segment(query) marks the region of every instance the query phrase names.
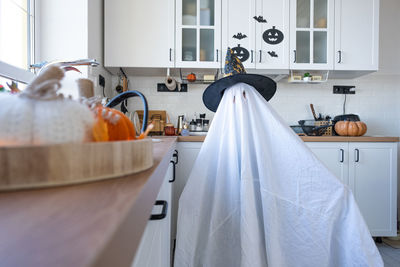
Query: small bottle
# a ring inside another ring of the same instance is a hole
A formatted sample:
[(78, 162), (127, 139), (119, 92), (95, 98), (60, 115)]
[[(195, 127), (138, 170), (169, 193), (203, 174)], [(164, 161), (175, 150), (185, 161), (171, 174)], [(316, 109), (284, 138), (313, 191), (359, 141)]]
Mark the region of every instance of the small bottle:
[(192, 120), (189, 125), (189, 131), (193, 132), (196, 131), (196, 124), (195, 120)]
[(202, 119), (197, 119), (196, 122), (196, 130), (194, 130), (200, 132), (203, 131)]
[(209, 129), (209, 120), (203, 120), (203, 131), (206, 131), (206, 133)]

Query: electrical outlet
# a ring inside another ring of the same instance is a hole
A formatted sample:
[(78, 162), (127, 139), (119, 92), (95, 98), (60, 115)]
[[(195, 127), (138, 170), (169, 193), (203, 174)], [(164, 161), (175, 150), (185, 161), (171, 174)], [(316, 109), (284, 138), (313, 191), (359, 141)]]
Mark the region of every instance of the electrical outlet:
[(105, 87), (105, 78), (101, 75), (99, 75), (99, 84), (101, 87)]
[(338, 86), (334, 85), (333, 88), (333, 94), (355, 94), (355, 90), (350, 90), (356, 87), (354, 86)]

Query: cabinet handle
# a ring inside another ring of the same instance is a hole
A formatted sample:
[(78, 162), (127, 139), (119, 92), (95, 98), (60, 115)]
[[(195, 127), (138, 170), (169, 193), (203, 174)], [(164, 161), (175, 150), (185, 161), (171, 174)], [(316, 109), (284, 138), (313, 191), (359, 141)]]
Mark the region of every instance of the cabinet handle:
[(259, 63), (263, 62), (262, 61), (262, 50), (259, 50), (260, 54)]
[(179, 151), (175, 150), (173, 156), (174, 158), (175, 156), (175, 164), (178, 164), (178, 152)]
[(254, 51), (252, 49), (251, 51), (251, 63), (253, 63), (253, 55)]
[(297, 54), (296, 50), (293, 50), (294, 54), (294, 61), (292, 62), (296, 63), (297, 59)]
[(340, 155), (341, 153), (340, 162), (343, 163), (344, 161), (344, 150), (342, 149), (340, 149)]
[(170, 48), (169, 51), (169, 60), (172, 61), (172, 48)]
[(175, 181), (176, 173), (176, 162), (171, 160), (170, 163), (174, 164), (173, 165), (173, 175), (172, 180), (169, 180), (169, 183), (171, 183)]
[(342, 63), (342, 52), (340, 49), (338, 52), (339, 59), (337, 63)]
[(155, 202), (155, 206), (162, 206), (162, 210), (160, 214), (153, 214), (150, 216), (150, 220), (160, 220), (164, 219), (167, 215), (167, 211), (168, 205), (167, 201), (163, 200), (158, 200)]
[(219, 51), (220, 50), (216, 49), (216, 62), (219, 62)]
[(359, 149), (355, 149), (355, 162), (359, 162)]

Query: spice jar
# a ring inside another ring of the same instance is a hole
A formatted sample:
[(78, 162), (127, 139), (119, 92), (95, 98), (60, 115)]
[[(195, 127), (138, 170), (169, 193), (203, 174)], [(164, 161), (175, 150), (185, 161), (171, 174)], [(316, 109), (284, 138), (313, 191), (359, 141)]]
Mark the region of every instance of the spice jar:
[(203, 120), (203, 131), (208, 131), (209, 129), (209, 120)]
[(196, 122), (196, 131), (203, 131), (202, 120), (203, 119), (197, 119)]
[(175, 129), (173, 124), (171, 123), (167, 123), (164, 128), (165, 135), (168, 136), (174, 136), (175, 134)]

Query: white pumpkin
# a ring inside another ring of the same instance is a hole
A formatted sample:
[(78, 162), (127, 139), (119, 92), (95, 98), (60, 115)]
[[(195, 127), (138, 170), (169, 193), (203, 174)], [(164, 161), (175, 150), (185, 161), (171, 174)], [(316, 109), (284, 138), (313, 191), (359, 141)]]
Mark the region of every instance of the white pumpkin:
[(27, 87), (24, 91), (19, 94), (13, 94), (0, 93), (0, 145), (27, 144), (51, 144), (75, 142), (82, 142), (87, 140), (91, 140), (91, 130), (94, 123), (94, 116), (90, 109), (85, 105), (71, 99), (65, 98), (57, 92), (60, 87), (60, 81), (64, 76), (64, 71), (55, 66), (51, 66), (41, 72)]

